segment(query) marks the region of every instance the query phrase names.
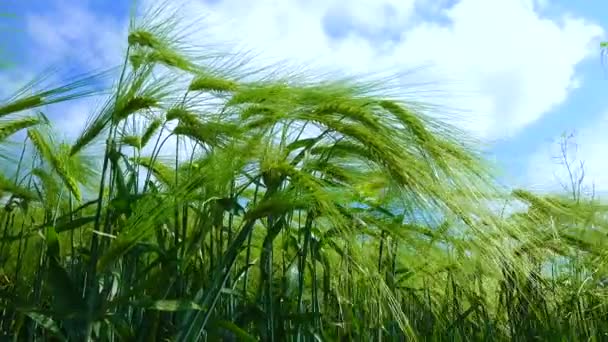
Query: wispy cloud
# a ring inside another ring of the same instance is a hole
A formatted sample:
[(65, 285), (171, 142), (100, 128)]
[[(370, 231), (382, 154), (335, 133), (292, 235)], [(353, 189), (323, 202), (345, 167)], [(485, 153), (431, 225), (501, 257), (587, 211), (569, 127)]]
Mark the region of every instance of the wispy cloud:
[[(507, 138), (527, 127), (560, 105), (583, 78), (576, 73), (576, 66), (596, 50), (596, 43), (604, 33), (601, 27), (589, 21), (563, 13), (561, 17), (546, 18), (541, 13), (552, 5), (548, 1), (532, 0), (387, 0), (383, 1), (293, 0), (278, 1), (216, 0), (187, 0), (181, 14), (185, 21), (193, 21), (204, 30), (192, 30), (191, 40), (202, 44), (225, 42), (252, 49), (261, 55), (262, 61), (287, 60), (314, 68), (327, 67), (349, 73), (368, 73), (376, 71), (412, 70), (422, 66), (432, 66), (410, 75), (405, 82), (426, 84), (425, 88), (441, 91), (426, 100), (460, 110), (454, 122), (486, 139)], [(127, 12), (120, 19), (114, 14), (94, 10), (84, 2), (58, 0), (49, 2), (48, 10), (26, 14), (27, 29), (31, 40), (32, 63), (73, 62), (83, 69), (93, 69), (119, 63), (126, 44)], [(87, 115), (81, 103), (52, 109), (60, 129), (75, 133), (84, 125)], [(149, 6), (159, 2), (155, 0), (144, 0), (142, 4)]]
[[(49, 64), (60, 63), (77, 63), (79, 67), (87, 69), (96, 69), (105, 68), (119, 64), (126, 46), (127, 27), (126, 14), (120, 18), (108, 13), (98, 12), (87, 6), (88, 2), (60, 1), (49, 1), (49, 8), (43, 11), (32, 13), (26, 13), (25, 19), (27, 31), (31, 39), (32, 47), (30, 51), (34, 58), (33, 62)], [(44, 55), (44, 59), (39, 58)]]
[[(464, 0), (436, 2), (425, 0), (387, 1), (296, 1), (258, 1), (232, 0), (214, 1), (190, 0), (183, 14), (187, 16), (205, 17), (206, 30), (194, 40), (242, 42), (269, 58), (286, 59), (330, 67), (351, 72), (367, 72), (378, 70), (410, 69), (423, 65), (432, 65), (424, 74), (416, 73), (416, 77), (435, 82), (440, 90), (446, 90), (451, 96), (434, 98), (435, 102), (462, 110), (458, 123), (485, 138), (509, 137), (537, 120), (563, 102), (577, 83), (576, 66), (596, 50), (598, 41), (603, 34), (603, 29), (594, 23), (565, 14), (560, 18), (549, 19), (541, 16), (537, 11), (550, 5), (546, 1), (518, 0)], [(444, 20), (421, 20), (419, 14), (430, 12)]]
[[(62, 0), (48, 2), (42, 7), (20, 13), (23, 20), (28, 49), (23, 53), (24, 59), (2, 77), (10, 81), (9, 86), (5, 86), (0, 89), (0, 95), (8, 96), (19, 86), (39, 76), (40, 72), (49, 68), (58, 71), (51, 75), (53, 79), (61, 78), (67, 74), (72, 75), (101, 71), (119, 65), (126, 47), (126, 39), (128, 24), (128, 12), (120, 17), (113, 14), (93, 10), (89, 1), (78, 2)], [(83, 128), (87, 120), (99, 106), (102, 96), (58, 104), (42, 109), (65, 137), (74, 138)], [(54, 84), (61, 84), (61, 80), (57, 79)]]

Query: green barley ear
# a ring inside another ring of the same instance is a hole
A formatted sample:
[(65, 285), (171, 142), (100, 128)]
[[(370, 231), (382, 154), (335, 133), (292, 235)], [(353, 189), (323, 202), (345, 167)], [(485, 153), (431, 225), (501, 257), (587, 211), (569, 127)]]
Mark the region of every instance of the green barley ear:
[(159, 63), (169, 67), (179, 69), (188, 72), (195, 70), (196, 66), (186, 52), (184, 41), (188, 35), (185, 31), (186, 25), (179, 20), (173, 10), (169, 8), (169, 2), (164, 2), (151, 8), (143, 16), (142, 20), (132, 20), (129, 28), (128, 43), (130, 47), (135, 48), (136, 52), (129, 57), (132, 66), (136, 69), (147, 63)]
[(75, 155), (81, 151), (99, 136), (107, 127), (110, 122), (110, 118), (105, 115), (96, 118), (89, 124), (77, 139), (73, 145), (70, 152), (71, 155)]
[(154, 98), (150, 97), (142, 96), (138, 96), (131, 98), (127, 99), (123, 106), (115, 111), (113, 118), (114, 122), (118, 122), (124, 120), (132, 114), (139, 111), (146, 109), (150, 109), (154, 107), (158, 106), (158, 100)]
[(128, 43), (131, 45), (137, 45), (154, 49), (156, 49), (162, 46), (162, 42), (151, 33), (143, 30), (137, 30), (132, 32), (128, 35)]
[(154, 120), (150, 122), (150, 123), (144, 132), (141, 138), (141, 147), (142, 147), (146, 146), (149, 141), (152, 137), (162, 125), (162, 120), (158, 119), (154, 119)]
[(22, 199), (29, 200), (34, 200), (38, 197), (29, 189), (16, 185), (14, 181), (7, 178), (0, 172), (0, 193), (8, 193)]
[(151, 170), (158, 181), (169, 187), (175, 184), (174, 175), (174, 171), (168, 166), (164, 164), (159, 160), (155, 160), (151, 157), (141, 157), (137, 158), (131, 159), (132, 162), (136, 164), (144, 167)]
[(350, 103), (347, 101), (335, 101), (319, 106), (318, 109), (319, 115), (330, 114), (338, 114), (355, 121), (358, 121), (372, 129), (380, 129), (380, 121), (373, 116), (369, 110), (356, 103)]
[(28, 137), (36, 149), (40, 154), (42, 159), (48, 162), (53, 158), (53, 152), (50, 146), (39, 131), (34, 129), (29, 129), (27, 132)]
[(238, 126), (230, 123), (216, 122), (210, 122), (191, 124), (181, 122), (173, 131), (174, 134), (187, 136), (197, 142), (211, 146), (219, 147), (223, 146), (229, 142), (231, 137), (233, 137), (237, 135), (239, 131)]
[(17, 118), (4, 123), (0, 122), (0, 142), (1, 142), (10, 136), (22, 130), (36, 125), (42, 122), (39, 117), (25, 117), (23, 118)]
[(126, 85), (117, 97), (115, 105), (110, 107), (112, 120), (113, 123), (117, 123), (126, 119), (132, 115), (141, 111), (145, 111), (163, 107), (163, 101), (170, 97), (174, 91), (175, 77), (168, 74), (161, 79), (154, 79), (152, 75), (154, 68), (148, 65), (137, 73), (129, 74), (124, 84)]
[(202, 75), (193, 79), (188, 89), (191, 91), (198, 91), (221, 92), (232, 92), (238, 90), (238, 85), (236, 82), (226, 79), (209, 75)]
[(57, 202), (59, 195), (60, 191), (60, 187), (55, 178), (50, 174), (46, 171), (40, 168), (36, 168), (32, 170), (32, 174), (38, 178), (41, 183), (42, 187), (44, 191), (45, 198), (47, 201), (51, 201), (51, 203), (47, 203), (47, 207), (52, 208), (56, 200)]
[(40, 77), (29, 82), (24, 86), (16, 91), (7, 103), (0, 104), (0, 117), (10, 114), (33, 109), (43, 106), (90, 96), (100, 93), (99, 88), (95, 85), (102, 82), (110, 75), (112, 70), (108, 70), (103, 72), (67, 78), (63, 85), (57, 86), (50, 84), (47, 80), (52, 74), (45, 74)]
[(425, 127), (422, 121), (415, 115), (398, 104), (393, 101), (384, 100), (379, 102), (379, 105), (384, 109), (393, 115), (407, 127), (412, 133), (420, 143), (423, 143), (432, 141), (432, 137)]
[(123, 136), (120, 141), (124, 144), (131, 147), (138, 149), (139, 149), (143, 146), (142, 145), (140, 137), (131, 135), (127, 136)]
[(165, 117), (167, 121), (177, 120), (183, 116), (187, 115), (188, 113), (186, 109), (182, 107), (174, 107), (169, 109), (166, 113)]
[(193, 112), (183, 107), (179, 106), (178, 107), (174, 107), (168, 110), (165, 117), (167, 121), (178, 120), (182, 122), (189, 123), (198, 123), (199, 121), (198, 116)]
[(40, 154), (43, 160), (47, 161), (52, 166), (53, 170), (61, 179), (72, 194), (73, 194), (77, 201), (81, 201), (81, 192), (77, 182), (69, 172), (67, 163), (59, 158), (56, 151), (54, 151), (43, 136), (40, 131), (33, 129), (29, 129), (27, 133), (30, 140)]
[(38, 107), (44, 104), (44, 98), (41, 96), (34, 95), (36, 96), (32, 96), (16, 100), (7, 104), (0, 106), (0, 117), (13, 113), (18, 112), (29, 109)]
[(229, 106), (245, 104), (258, 104), (271, 101), (274, 102), (290, 103), (294, 98), (294, 93), (286, 84), (280, 83), (269, 83), (271, 84), (252, 85), (245, 87), (239, 88), (227, 103)]
[(180, 69), (184, 71), (191, 71), (195, 69), (195, 65), (186, 58), (181, 55), (177, 52), (170, 49), (162, 48), (164, 49), (158, 49), (152, 52), (148, 56), (148, 61), (153, 62), (157, 62), (165, 65), (169, 67)]
[(146, 64), (149, 60), (149, 55), (141, 49), (135, 49), (134, 51), (130, 52), (129, 57), (128, 57), (132, 67), (135, 70), (139, 69), (142, 65)]
[(274, 109), (270, 107), (254, 104), (253, 104), (240, 111), (240, 117), (245, 120), (249, 119), (257, 115), (273, 116), (276, 114)]

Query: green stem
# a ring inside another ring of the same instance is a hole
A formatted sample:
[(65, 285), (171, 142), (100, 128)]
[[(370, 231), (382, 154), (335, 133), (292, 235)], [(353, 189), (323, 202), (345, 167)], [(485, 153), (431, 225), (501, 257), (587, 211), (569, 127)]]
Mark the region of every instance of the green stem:
[(195, 341), (199, 339), (207, 324), (209, 319), (220, 296), (221, 290), (227, 280), (238, 255), (241, 247), (254, 227), (255, 220), (251, 220), (246, 223), (234, 240), (229, 246), (224, 258), (217, 268), (211, 285), (202, 299), (198, 304), (206, 310), (204, 314), (200, 311), (196, 311), (193, 315), (188, 318), (180, 331), (176, 340), (185, 342), (190, 341)]

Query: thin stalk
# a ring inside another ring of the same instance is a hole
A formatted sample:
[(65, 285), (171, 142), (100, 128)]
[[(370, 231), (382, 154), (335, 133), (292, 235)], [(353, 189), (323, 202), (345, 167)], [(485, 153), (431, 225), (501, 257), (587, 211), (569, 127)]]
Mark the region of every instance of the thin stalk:
[[(95, 302), (97, 299), (97, 287), (95, 283), (97, 277), (96, 272), (96, 267), (99, 256), (99, 239), (98, 234), (92, 234), (91, 247), (91, 256), (85, 284), (85, 298), (89, 309), (86, 326), (84, 330), (88, 340), (91, 334), (92, 326), (92, 319)], [(94, 230), (98, 232), (101, 224), (100, 222), (103, 204), (103, 196), (105, 188), (105, 182), (109, 161), (110, 145), (113, 134), (116, 129), (115, 125), (111, 124), (110, 131), (108, 134), (108, 138), (104, 155), (98, 194), (98, 201), (95, 215)], [(115, 103), (117, 103), (122, 90), (123, 83), (129, 58), (131, 46), (129, 45), (125, 54), (121, 72), (118, 83), (116, 94)]]
[[(313, 220), (312, 212), (308, 212), (307, 215), (304, 230), (304, 244), (300, 252), (299, 268), (298, 281), (298, 298), (297, 302), (298, 312), (301, 316), (305, 313), (303, 303), (304, 282), (306, 259), (310, 242), (311, 232)], [(296, 336), (298, 342), (301, 339), (302, 329), (302, 323), (299, 323), (297, 329)]]
[[(249, 272), (250, 268), (248, 266), (250, 262), (251, 253), (252, 239), (252, 232), (248, 235), (247, 239), (247, 243), (245, 263), (246, 268), (243, 281), (243, 293), (247, 296), (248, 280)], [(257, 199), (259, 187), (259, 183), (257, 181), (256, 184), (252, 201), (252, 205), (255, 206), (257, 203)]]
[(177, 337), (176, 341), (193, 341), (199, 339), (205, 328), (218, 300), (223, 287), (237, 258), (240, 248), (243, 244), (254, 227), (255, 221), (253, 220), (246, 223), (230, 245), (226, 253), (224, 258), (217, 268), (211, 285), (202, 299), (199, 304), (201, 307), (206, 308), (205, 315), (200, 311), (196, 311), (192, 317), (186, 321)]

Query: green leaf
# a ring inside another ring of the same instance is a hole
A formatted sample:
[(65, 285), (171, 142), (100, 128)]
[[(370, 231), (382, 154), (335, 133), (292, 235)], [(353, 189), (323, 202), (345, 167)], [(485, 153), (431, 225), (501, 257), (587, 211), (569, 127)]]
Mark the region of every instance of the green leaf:
[(85, 216), (87, 217), (82, 217), (74, 219), (70, 221), (58, 222), (56, 226), (55, 227), (56, 232), (58, 233), (75, 230), (87, 224), (91, 223), (95, 221), (95, 216)]
[(147, 309), (154, 310), (172, 312), (188, 310), (196, 310), (200, 311), (205, 310), (197, 304), (192, 301), (184, 300), (142, 300), (133, 303), (133, 305)]
[(115, 315), (111, 315), (105, 319), (110, 325), (121, 339), (121, 340), (126, 341), (131, 341), (135, 339), (135, 334), (132, 329), (126, 321), (121, 317)]
[(53, 333), (55, 336), (63, 341), (67, 341), (66, 337), (62, 333), (57, 323), (51, 318), (38, 312), (34, 312), (30, 311), (31, 312), (24, 312), (24, 314), (43, 327), (47, 330)]
[(230, 331), (236, 336), (238, 341), (247, 341), (254, 342), (258, 340), (252, 336), (232, 322), (224, 320), (218, 320), (210, 323), (211, 328), (215, 333), (215, 335), (219, 337), (220, 329), (224, 329)]
[(54, 228), (55, 227), (50, 226), (48, 227), (47, 228), (46, 238), (47, 248), (47, 254), (52, 258), (59, 260), (60, 256), (60, 248), (59, 243), (58, 236)]
[[(70, 221), (66, 221), (65, 218), (62, 220), (57, 222), (54, 229), (57, 234), (78, 229), (87, 224), (94, 222), (95, 218), (94, 216), (87, 216), (74, 219)], [(37, 234), (40, 229), (44, 229), (51, 223), (47, 223), (31, 230), (22, 236), (18, 235), (7, 236), (0, 238), (0, 241), (16, 241), (22, 238), (24, 239), (32, 236)]]
[(49, 260), (47, 277), (53, 297), (53, 310), (60, 315), (65, 315), (75, 317), (79, 316), (85, 312), (85, 304), (81, 296), (81, 293), (73, 283), (67, 271), (59, 263), (56, 257), (51, 257)]

